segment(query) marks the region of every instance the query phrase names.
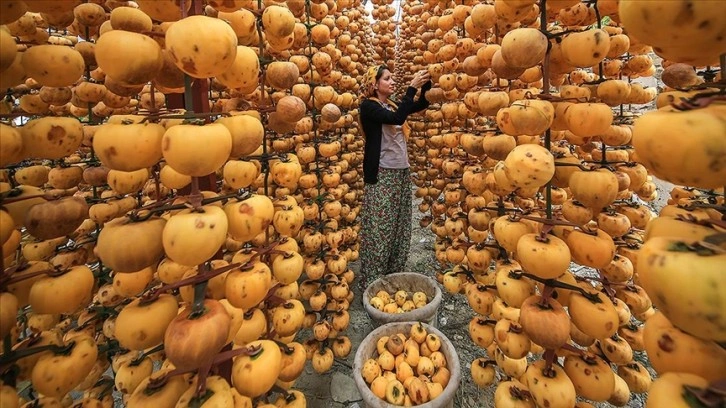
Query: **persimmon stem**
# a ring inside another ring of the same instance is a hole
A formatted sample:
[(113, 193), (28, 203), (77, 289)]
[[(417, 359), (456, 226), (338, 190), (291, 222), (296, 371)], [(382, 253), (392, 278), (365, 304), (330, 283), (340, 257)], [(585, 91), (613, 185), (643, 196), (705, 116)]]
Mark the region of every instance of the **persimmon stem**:
[(8, 285), (16, 283), (41, 275), (50, 275), (53, 273), (58, 272), (49, 268), (45, 270), (37, 271), (20, 276), (15, 276), (13, 277), (9, 275), (5, 275), (0, 278), (0, 288), (4, 289)]
[(523, 332), (523, 329), (521, 325), (514, 323), (512, 324), (511, 324), (509, 328), (509, 332), (516, 333), (514, 334), (519, 334)]
[(554, 378), (555, 374), (555, 370), (552, 368), (554, 361), (556, 357), (556, 351), (553, 349), (548, 349), (544, 352), (543, 356), (545, 360), (545, 366), (541, 373), (548, 378)]
[(286, 344), (278, 340), (273, 340), (280, 348), (284, 353), (289, 354), (293, 353), (294, 351), (294, 349), (290, 347)]
[(479, 360), (478, 364), (479, 364), (480, 367), (486, 367), (491, 365), (492, 366), (496, 366), (497, 364), (495, 360), (491, 360), (487, 359), (489, 360)]
[(474, 274), (466, 267), (462, 265), (461, 270), (454, 273), (456, 275), (462, 275), (466, 276), (467, 280), (474, 282), (476, 281)]
[(140, 365), (143, 360), (150, 355), (163, 350), (165, 348), (164, 347), (163, 343), (162, 343), (150, 349), (146, 350), (140, 355), (134, 359), (128, 364), (131, 366), (136, 366)]
[(197, 375), (197, 385), (194, 396), (195, 399), (203, 399), (206, 392), (207, 391), (206, 386), (206, 380), (210, 372), (212, 365), (211, 361), (210, 363), (206, 363), (199, 368)]
[(268, 291), (268, 293), (264, 299), (263, 302), (267, 303), (270, 306), (275, 306), (285, 304), (286, 300), (280, 297), (275, 294), (276, 290), (282, 285), (278, 282)]
[[(8, 353), (4, 353), (2, 357), (0, 357), (0, 372), (4, 371), (7, 365), (25, 357), (46, 351), (51, 351), (56, 354), (64, 354), (69, 352), (76, 343), (73, 340), (64, 346), (53, 345), (53, 344), (15, 350)], [(10, 340), (7, 335), (5, 340)], [(10, 344), (10, 342), (8, 341), (5, 343)]]
[(216, 276), (234, 269), (243, 267), (250, 264), (249, 260), (246, 264), (239, 263), (239, 262), (227, 265), (223, 267), (212, 270), (205, 274), (200, 274), (192, 276), (170, 284), (165, 285), (149, 292), (142, 297), (140, 303), (142, 305), (155, 301), (162, 293), (188, 285), (194, 285), (203, 281), (206, 281)]
[(585, 355), (585, 352), (582, 350), (570, 344), (567, 343), (563, 345), (562, 344), (561, 349), (573, 352), (583, 356)]
[(539, 302), (541, 307), (549, 307), (549, 300), (552, 296), (553, 293), (555, 289), (555, 287), (548, 284), (545, 284), (541, 297), (540, 302)]
[(103, 384), (104, 388), (98, 393), (98, 399), (101, 400), (113, 391), (114, 385), (114, 380), (110, 378), (102, 378), (94, 384), (94, 387), (102, 386)]
[(152, 395), (163, 387), (167, 383), (169, 378), (173, 376), (188, 373), (194, 371), (192, 370), (174, 369), (157, 378), (150, 379), (144, 391), (147, 395)]
[(249, 346), (231, 350), (219, 353), (212, 361), (212, 365), (216, 365), (233, 358), (241, 355), (256, 356), (262, 351), (262, 347), (258, 345), (259, 346)]
[(188, 197), (188, 202), (192, 205), (194, 209), (198, 209), (202, 207), (203, 201), (203, 197), (201, 194), (199, 187), (199, 177), (192, 177), (190, 193)]
[[(146, 206), (136, 210), (135, 210), (126, 216), (132, 221), (137, 222), (144, 221), (150, 218), (155, 214), (176, 210), (180, 210), (189, 208), (188, 203), (171, 205), (165, 205), (173, 199), (169, 199)], [(246, 192), (237, 193), (209, 198), (203, 198), (201, 201), (201, 206), (233, 198), (240, 200), (244, 200), (250, 197), (250, 193)], [(144, 214), (140, 216), (139, 212), (144, 212)]]
[(200, 317), (204, 312), (204, 302), (206, 289), (208, 285), (208, 281), (202, 281), (194, 286), (194, 302), (192, 314), (191, 312), (188, 318), (192, 319)]
[(14, 198), (4, 198), (0, 197), (1, 198), (0, 202), (5, 205), (27, 200), (30, 199), (38, 198), (42, 198), (48, 200), (48, 199), (45, 194), (34, 194), (36, 195), (32, 195)]
[(596, 294), (592, 294), (577, 286), (572, 285), (553, 279), (543, 279), (532, 274), (524, 272), (520, 270), (510, 271), (510, 275), (513, 274), (518, 274), (522, 276), (527, 277), (541, 283), (554, 288), (560, 288), (574, 291), (579, 293), (586, 298), (592, 302), (600, 303), (601, 301)]
[[(156, 200), (157, 202), (161, 200), (161, 194), (160, 171), (160, 167), (158, 163), (154, 165), (152, 172), (155, 185), (155, 192)], [(153, 82), (152, 84), (152, 94), (153, 96)], [(153, 104), (154, 99), (152, 96), (152, 102)]]

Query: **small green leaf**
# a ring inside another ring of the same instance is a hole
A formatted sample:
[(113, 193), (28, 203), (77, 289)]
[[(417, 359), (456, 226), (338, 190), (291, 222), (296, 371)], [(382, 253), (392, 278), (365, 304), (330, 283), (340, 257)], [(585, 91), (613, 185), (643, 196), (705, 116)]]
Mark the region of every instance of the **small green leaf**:
[(189, 407), (194, 408), (200, 408), (205, 402), (211, 398), (214, 394), (212, 391), (208, 390), (205, 391), (204, 395), (199, 396), (195, 396), (191, 399), (189, 403)]
[(684, 389), (682, 394), (683, 400), (687, 403), (689, 407), (694, 408), (707, 408), (707, 406), (700, 401), (698, 397), (688, 390)]

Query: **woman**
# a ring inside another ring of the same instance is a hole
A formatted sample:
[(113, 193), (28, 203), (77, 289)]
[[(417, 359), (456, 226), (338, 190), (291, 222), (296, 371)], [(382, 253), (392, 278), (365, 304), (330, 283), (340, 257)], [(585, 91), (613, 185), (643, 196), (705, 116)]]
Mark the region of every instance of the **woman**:
[[(372, 281), (383, 275), (402, 271), (406, 262), (410, 245), (412, 214), (411, 188), (408, 155), (403, 129), (407, 118), (411, 114), (425, 109), (429, 104), (424, 95), (431, 87), (428, 71), (417, 72), (403, 97), (397, 105), (388, 99), (394, 93), (394, 83), (391, 73), (385, 65), (369, 68), (363, 82), (364, 98), (360, 105), (360, 119), (365, 141), (363, 168), (365, 186), (361, 216), (362, 220), (361, 239), (361, 285), (363, 289)], [(421, 92), (417, 100), (413, 100), (420, 88)]]

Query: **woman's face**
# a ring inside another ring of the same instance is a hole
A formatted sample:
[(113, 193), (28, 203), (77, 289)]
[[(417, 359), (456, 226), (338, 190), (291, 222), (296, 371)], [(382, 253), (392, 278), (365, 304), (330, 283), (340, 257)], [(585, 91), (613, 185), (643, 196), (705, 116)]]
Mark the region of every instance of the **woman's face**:
[(391, 72), (388, 70), (386, 68), (377, 83), (377, 92), (381, 95), (387, 97), (393, 94), (394, 90), (394, 83)]

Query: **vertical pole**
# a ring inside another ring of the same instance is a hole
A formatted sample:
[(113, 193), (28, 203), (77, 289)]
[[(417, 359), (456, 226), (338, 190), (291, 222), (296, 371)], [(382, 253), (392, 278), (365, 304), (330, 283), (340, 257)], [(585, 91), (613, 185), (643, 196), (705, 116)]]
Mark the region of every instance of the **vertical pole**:
[[(720, 55), (720, 75), (721, 77), (719, 82), (722, 84), (726, 85), (726, 53), (724, 53)], [(725, 200), (726, 202), (726, 183), (723, 188), (724, 189), (723, 194)]]
[[(316, 186), (317, 196), (314, 201), (318, 207), (318, 223), (314, 231), (322, 233), (323, 227), (323, 208), (325, 196), (322, 192), (322, 178), (321, 165), (323, 161), (319, 152), (320, 143), (319, 138), (319, 128), (318, 123), (319, 117), (317, 108), (315, 105), (315, 98), (314, 89), (319, 85), (315, 82), (311, 70), (310, 83), (311, 95), (313, 132), (313, 141), (315, 152), (315, 171), (317, 182)], [(310, 0), (306, 0), (307, 19), (306, 24), (309, 34), (311, 29), (310, 14), (311, 4)], [(312, 71), (313, 43), (312, 38), (310, 35), (308, 47), (309, 50), (308, 55)], [(322, 249), (319, 254), (322, 260)]]
[[(597, 3), (596, 1), (591, 5), (594, 9), (597, 21), (596, 22), (598, 29), (602, 29), (602, 20)], [(601, 142), (601, 155), (602, 153), (601, 162), (601, 166), (606, 166), (608, 162), (606, 156), (607, 146), (605, 142)], [(603, 69), (604, 65), (601, 60), (598, 65), (599, 67), (599, 81), (597, 82), (602, 82), (604, 80), (604, 76)]]
[(184, 74), (184, 106), (187, 115), (193, 114), (195, 110), (194, 107), (193, 94), (192, 81), (190, 75)]
[[(548, 46), (544, 61), (542, 70), (543, 78), (543, 95), (550, 95), (550, 55), (551, 45), (548, 38)], [(547, 21), (546, 0), (540, 0), (540, 31), (547, 36)], [(552, 189), (551, 182), (547, 183), (545, 188), (546, 200), (546, 217), (551, 220), (552, 216)], [(545, 131), (544, 138), (544, 146), (549, 152), (551, 149), (551, 131), (549, 128)]]
[[(183, 108), (189, 113), (206, 113), (210, 112), (208, 92), (209, 88), (208, 80), (204, 79), (193, 81), (191, 77), (185, 74), (184, 79), (184, 92), (183, 96), (172, 94), (167, 99), (169, 109), (176, 109)], [(181, 0), (180, 5), (183, 19), (189, 15), (203, 15), (203, 4), (202, 0)], [(216, 175), (213, 173), (206, 176), (200, 177), (200, 189), (206, 191), (211, 191), (218, 192)], [(189, 186), (179, 190), (179, 194), (188, 194)], [(186, 11), (186, 5), (188, 1), (193, 3), (188, 15)], [(205, 121), (211, 120), (206, 116)]]

